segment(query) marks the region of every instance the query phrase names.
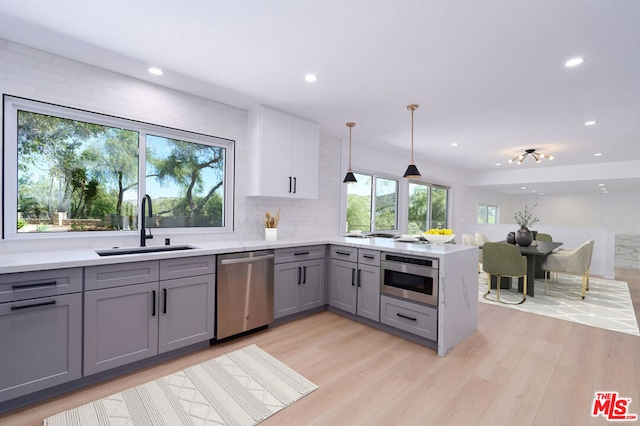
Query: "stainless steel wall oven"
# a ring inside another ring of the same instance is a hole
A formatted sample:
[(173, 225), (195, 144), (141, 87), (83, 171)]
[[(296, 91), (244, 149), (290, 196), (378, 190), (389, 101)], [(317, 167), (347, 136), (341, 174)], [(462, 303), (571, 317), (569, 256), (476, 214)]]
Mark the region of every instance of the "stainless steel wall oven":
[(432, 305), (437, 307), (438, 301), (439, 273), (439, 263), (438, 259), (386, 253), (382, 253), (381, 264), (381, 291), (382, 293)]

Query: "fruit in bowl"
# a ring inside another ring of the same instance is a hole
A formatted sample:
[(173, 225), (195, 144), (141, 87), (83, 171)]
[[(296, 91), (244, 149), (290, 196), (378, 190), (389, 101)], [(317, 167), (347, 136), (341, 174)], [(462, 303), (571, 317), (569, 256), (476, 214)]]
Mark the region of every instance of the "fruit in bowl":
[(452, 240), (456, 236), (451, 229), (433, 228), (423, 233), (424, 237), (426, 240), (435, 244), (440, 244), (445, 243)]

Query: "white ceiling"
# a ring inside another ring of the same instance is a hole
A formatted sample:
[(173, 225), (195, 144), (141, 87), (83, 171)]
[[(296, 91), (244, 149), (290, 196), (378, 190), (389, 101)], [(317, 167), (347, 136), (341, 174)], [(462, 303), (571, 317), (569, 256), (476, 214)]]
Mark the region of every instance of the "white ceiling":
[[(399, 1), (377, 0), (253, 0), (231, 1), (205, 0), (111, 0), (103, 3), (80, 0), (25, 0), (0, 3), (0, 37), (8, 39), (112, 70), (244, 108), (259, 102), (318, 121), (323, 132), (348, 139), (347, 120), (356, 122), (352, 143), (409, 154), (411, 113), (405, 107), (413, 102), (421, 106), (415, 113), (415, 164), (436, 164), (473, 175), (540, 167), (558, 178), (530, 182), (538, 193), (600, 193), (597, 185), (608, 177), (594, 173), (590, 178), (568, 182), (561, 176), (577, 164), (587, 168), (617, 162), (627, 168), (640, 164), (640, 56), (637, 51), (640, 40), (640, 2), (635, 0), (546, 0), (531, 2), (507, 0), (405, 0)], [(633, 174), (607, 180), (610, 192), (639, 191), (640, 167)], [(554, 161), (537, 164), (529, 160), (519, 166), (506, 162), (529, 147), (555, 156)], [(520, 181), (507, 184), (487, 184), (486, 188), (512, 193), (522, 191)], [(563, 62), (579, 55), (587, 60), (576, 68), (566, 68)], [(150, 64), (165, 69), (162, 77), (152, 77), (145, 71)], [(318, 83), (305, 83), (302, 76), (310, 71), (319, 75)], [(598, 120), (596, 126), (583, 126), (586, 120)]]

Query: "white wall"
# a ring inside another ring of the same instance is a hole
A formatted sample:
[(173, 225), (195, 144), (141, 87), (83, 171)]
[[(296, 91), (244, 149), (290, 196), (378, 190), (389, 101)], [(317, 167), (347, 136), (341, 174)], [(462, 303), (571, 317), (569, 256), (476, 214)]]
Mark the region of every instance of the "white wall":
[[(180, 243), (208, 240), (247, 239), (263, 238), (262, 218), (267, 210), (274, 212), (281, 207), (281, 220), (278, 234), (280, 238), (289, 238), (303, 234), (315, 237), (337, 235), (340, 185), (340, 139), (327, 135), (321, 135), (320, 147), (320, 177), (319, 200), (298, 200), (255, 197), (245, 197), (247, 184), (243, 176), (248, 157), (245, 140), (247, 114), (245, 110), (166, 88), (4, 40), (0, 38), (0, 93), (62, 105), (234, 140), (236, 141), (235, 232), (224, 234), (193, 233), (186, 237), (179, 234), (170, 235), (173, 242)], [(1, 240), (0, 252), (79, 248), (87, 247), (136, 246), (140, 240), (138, 234), (132, 231), (115, 236), (91, 234), (91, 238), (74, 235), (33, 237), (20, 241)], [(165, 236), (162, 229), (154, 231), (155, 238), (149, 244), (161, 244)]]

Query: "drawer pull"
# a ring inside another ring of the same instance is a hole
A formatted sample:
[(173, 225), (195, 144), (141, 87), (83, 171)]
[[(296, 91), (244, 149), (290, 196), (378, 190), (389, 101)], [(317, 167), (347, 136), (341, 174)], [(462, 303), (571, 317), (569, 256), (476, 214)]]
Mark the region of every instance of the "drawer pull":
[(339, 255), (343, 255), (350, 256), (351, 254), (350, 252), (340, 251), (341, 250), (336, 250), (335, 253)]
[(367, 259), (371, 259), (371, 260), (375, 259), (375, 256), (371, 255), (364, 254), (363, 257)]
[(54, 281), (50, 282), (33, 283), (29, 284), (18, 284), (12, 285), (12, 290), (19, 290), (36, 288), (43, 287), (54, 287), (57, 285), (57, 281)]
[(309, 251), (306, 251), (302, 252), (295, 252), (294, 254), (295, 256), (304, 255), (309, 255), (310, 253)]
[(18, 306), (11, 306), (11, 311), (25, 309), (43, 306), (53, 305), (57, 304), (56, 303), (55, 299), (50, 301), (44, 302), (31, 304)]
[(407, 319), (413, 321), (417, 321), (417, 318), (410, 317), (402, 314), (401, 313), (397, 313), (396, 315), (402, 318)]

